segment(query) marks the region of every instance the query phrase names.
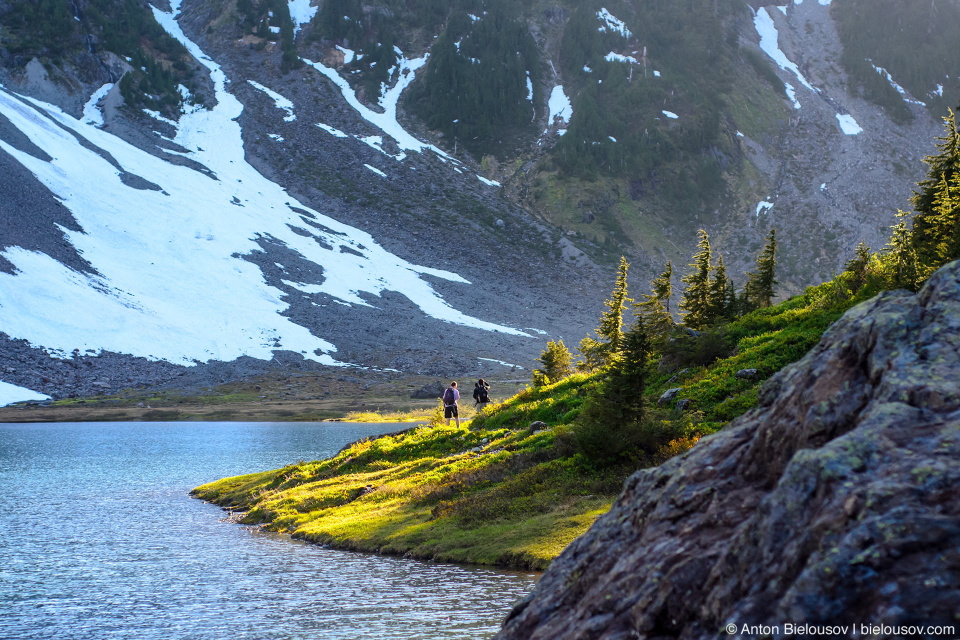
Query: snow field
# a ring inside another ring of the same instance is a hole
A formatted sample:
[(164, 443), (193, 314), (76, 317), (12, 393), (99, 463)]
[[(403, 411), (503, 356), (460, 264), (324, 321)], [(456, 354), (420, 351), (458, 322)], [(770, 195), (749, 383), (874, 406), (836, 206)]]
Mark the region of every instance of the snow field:
[(0, 381), (0, 407), (4, 407), (18, 402), (33, 401), (31, 400), (39, 401), (52, 399), (49, 396), (21, 387), (6, 382)]
[[(228, 82), (220, 67), (184, 36), (175, 20), (180, 0), (173, 0), (170, 13), (153, 8), (158, 21), (211, 71), (218, 105), (211, 111), (197, 110), (181, 115), (174, 141), (188, 150), (188, 157), (209, 169), (209, 175), (155, 157), (94, 126), (89, 109), (80, 121), (49, 104), (0, 91), (0, 113), (53, 159), (48, 163), (0, 141), (0, 148), (27, 168), (68, 208), (84, 231), (63, 233), (97, 272), (94, 276), (77, 272), (41, 253), (12, 246), (2, 253), (16, 268), (16, 274), (0, 273), (0, 330), (66, 357), (71, 351), (111, 351), (187, 365), (214, 359), (228, 361), (246, 355), (268, 360), (276, 349), (292, 350), (320, 363), (336, 365), (335, 346), (281, 315), (289, 308), (284, 291), (267, 284), (259, 267), (242, 258), (260, 250), (258, 239), (283, 244), (324, 269), (320, 282), (288, 283), (303, 293), (329, 295), (335, 302), (371, 306), (362, 294), (377, 296), (386, 289), (401, 292), (431, 318), (487, 330), (527, 336), (523, 331), (470, 317), (451, 307), (421, 276), (426, 275), (467, 284), (458, 274), (409, 263), (386, 251), (369, 235), (305, 207), (246, 163), (238, 118), (244, 107), (224, 88)], [(120, 180), (121, 173), (96, 150), (108, 153), (124, 171), (156, 184), (160, 190), (131, 188)], [(308, 211), (315, 226), (305, 224), (293, 207)]]

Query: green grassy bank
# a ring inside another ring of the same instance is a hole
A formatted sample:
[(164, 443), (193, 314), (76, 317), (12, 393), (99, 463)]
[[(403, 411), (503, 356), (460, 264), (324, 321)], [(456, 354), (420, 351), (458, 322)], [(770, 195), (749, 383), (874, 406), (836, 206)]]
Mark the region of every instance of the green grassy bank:
[[(357, 442), (328, 460), (297, 463), (278, 470), (228, 478), (194, 489), (195, 496), (245, 513), (243, 522), (291, 533), (294, 537), (341, 548), (448, 561), (541, 569), (612, 504), (625, 478), (638, 468), (656, 465), (694, 445), (698, 438), (722, 428), (726, 422), (755, 406), (762, 381), (815, 346), (825, 329), (862, 296), (837, 295), (834, 284), (829, 283), (776, 306), (758, 311), (691, 342), (679, 340), (650, 363), (645, 397), (649, 408), (644, 447), (614, 458), (597, 459), (584, 452), (578, 415), (591, 388), (599, 384), (606, 372), (573, 375), (554, 384), (526, 390), (489, 408), (468, 427), (445, 427), (436, 415), (430, 423), (398, 434)], [(656, 408), (656, 401), (665, 389), (682, 387), (679, 397), (692, 400), (691, 409), (682, 413), (670, 407)], [(740, 369), (757, 369), (756, 378), (736, 377)]]

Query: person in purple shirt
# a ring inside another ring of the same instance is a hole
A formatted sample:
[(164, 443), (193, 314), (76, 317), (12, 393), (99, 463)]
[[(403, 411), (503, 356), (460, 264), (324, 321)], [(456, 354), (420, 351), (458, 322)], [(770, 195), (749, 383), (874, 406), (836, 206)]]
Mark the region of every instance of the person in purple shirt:
[(449, 426), (451, 418), (456, 418), (456, 427), (460, 427), (460, 423), (458, 413), (458, 401), (460, 396), (457, 387), (457, 382), (453, 381), (449, 387), (443, 392), (442, 400), (444, 407), (444, 416), (446, 420), (446, 425)]

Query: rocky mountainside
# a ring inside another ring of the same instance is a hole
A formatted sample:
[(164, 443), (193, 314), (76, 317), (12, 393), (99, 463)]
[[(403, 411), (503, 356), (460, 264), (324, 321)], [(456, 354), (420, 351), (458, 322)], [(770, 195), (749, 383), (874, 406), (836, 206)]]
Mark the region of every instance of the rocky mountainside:
[[(706, 227), (734, 275), (750, 266), (770, 225), (780, 230), (783, 292), (829, 278), (861, 238), (877, 247), (898, 207), (904, 207), (938, 129), (937, 116), (960, 97), (954, 67), (960, 3), (899, 3), (885, 14), (900, 25), (879, 47), (856, 34), (888, 26), (859, 0), (799, 1), (781, 7), (717, 0), (688, 3), (459, 0), (386, 1), (227, 0), (29, 0), (0, 3), (0, 319), (0, 374), (3, 380), (51, 395), (86, 394), (187, 378), (203, 383), (247, 376), (270, 367), (364, 366), (437, 376), (488, 374), (529, 366), (550, 337), (575, 343), (593, 327), (615, 260), (624, 252), (634, 264), (635, 292), (668, 260), (686, 263), (697, 227)], [(903, 54), (915, 36), (925, 41), (916, 54)]]
[[(909, 626), (952, 625), (943, 637), (955, 637), (960, 607), (959, 502), (960, 473), (954, 463), (960, 450), (960, 263), (953, 262), (934, 275), (917, 295), (890, 291), (852, 309), (825, 334), (821, 343), (801, 361), (786, 368), (765, 384), (758, 407), (661, 467), (638, 472), (628, 480), (613, 508), (556, 559), (528, 599), (513, 609), (497, 638), (704, 638), (790, 635), (784, 624), (811, 625), (807, 637), (824, 637), (823, 625), (846, 625), (848, 637), (938, 637), (932, 630), (909, 631)], [(859, 625), (882, 625), (895, 630), (863, 631)], [(779, 628), (761, 633), (754, 624)]]

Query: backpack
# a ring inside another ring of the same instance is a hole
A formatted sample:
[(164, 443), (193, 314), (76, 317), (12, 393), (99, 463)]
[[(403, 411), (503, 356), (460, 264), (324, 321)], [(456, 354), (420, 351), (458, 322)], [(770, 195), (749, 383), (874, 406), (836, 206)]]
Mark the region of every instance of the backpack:
[(479, 402), (484, 403), (489, 402), (488, 388), (484, 386), (485, 387), (481, 387), (477, 390), (479, 398), (477, 398)]
[(454, 392), (452, 387), (448, 387), (444, 392), (442, 398), (444, 405), (450, 406), (454, 404), (455, 400)]

